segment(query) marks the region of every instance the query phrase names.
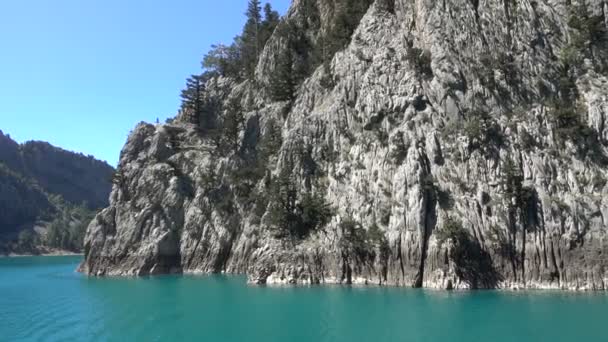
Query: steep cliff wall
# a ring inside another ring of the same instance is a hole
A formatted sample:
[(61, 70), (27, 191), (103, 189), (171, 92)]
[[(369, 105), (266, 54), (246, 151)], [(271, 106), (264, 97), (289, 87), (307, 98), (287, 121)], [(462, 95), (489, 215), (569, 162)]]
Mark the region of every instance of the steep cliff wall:
[[(252, 283), (361, 283), (443, 288), (508, 287), (578, 289), (605, 289), (608, 282), (607, 190), (606, 121), (608, 92), (605, 1), (586, 1), (586, 18), (593, 18), (592, 33), (584, 40), (581, 25), (571, 18), (581, 9), (580, 2), (561, 0), (520, 1), (494, 0), (376, 0), (366, 11), (346, 48), (306, 74), (292, 101), (274, 102), (268, 88), (279, 67), (278, 57), (286, 48), (285, 36), (275, 32), (262, 53), (254, 80), (240, 82), (219, 76), (208, 81), (203, 95), (210, 105), (208, 111), (221, 120), (237, 102), (246, 119), (234, 152), (219, 151), (214, 133), (187, 122), (183, 112), (169, 125), (138, 124), (123, 150), (110, 204), (88, 227), (82, 271), (94, 275), (138, 275), (177, 272), (205, 273), (218, 272), (247, 273)], [(321, 194), (333, 209), (329, 222), (300, 236), (276, 234), (283, 221), (274, 218), (285, 188), (278, 185), (289, 178), (300, 208), (307, 193)], [(328, 1), (295, 0), (285, 20), (316, 47), (334, 20)], [(274, 126), (279, 128), (278, 150), (267, 151)]]

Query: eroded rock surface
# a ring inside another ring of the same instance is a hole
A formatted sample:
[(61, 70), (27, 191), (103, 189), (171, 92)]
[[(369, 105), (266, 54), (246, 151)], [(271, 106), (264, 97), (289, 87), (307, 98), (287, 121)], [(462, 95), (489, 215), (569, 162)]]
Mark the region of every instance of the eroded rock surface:
[[(276, 65), (276, 56), (286, 46), (277, 33), (270, 39), (259, 60), (255, 82), (219, 77), (207, 82), (204, 96), (217, 105), (209, 109), (222, 118), (230, 101), (238, 102), (246, 114), (237, 155), (217, 153), (211, 134), (185, 121), (183, 112), (169, 125), (138, 124), (123, 150), (119, 166), (119, 180), (113, 187), (110, 206), (99, 214), (89, 227), (81, 270), (92, 275), (140, 275), (176, 272), (199, 273), (247, 273), (251, 283), (353, 283), (445, 288), (499, 287), (514, 288), (605, 289), (608, 283), (607, 188), (607, 139), (608, 89), (606, 36), (588, 49), (578, 66), (568, 68), (565, 55), (574, 34), (568, 23), (572, 4), (565, 0), (514, 1), (490, 0), (377, 0), (370, 6), (346, 48), (335, 55), (328, 67), (320, 65), (300, 84), (293, 103), (273, 102), (265, 86)], [(299, 240), (279, 238), (267, 224), (271, 206), (261, 198), (273, 198), (268, 183), (288, 167), (300, 192), (319, 190), (336, 213), (326, 226)], [(277, 122), (283, 140), (277, 153), (264, 160), (262, 177), (235, 178), (234, 173), (251, 165), (271, 122)], [(284, 21), (293, 22), (314, 43), (331, 17), (323, 0), (312, 1), (320, 14), (321, 25), (305, 25), (311, 1), (295, 0)], [(343, 222), (351, 218), (367, 231), (373, 226), (379, 229), (383, 238), (353, 251), (344, 244)], [(466, 233), (465, 243), (443, 235), (448, 221), (459, 222)], [(590, 14), (605, 19), (606, 1), (586, 1)], [(574, 108), (581, 119), (561, 123), (558, 109)], [(576, 94), (568, 103), (565, 77), (572, 81), (569, 90)], [(467, 252), (462, 259), (454, 252), (464, 245)]]

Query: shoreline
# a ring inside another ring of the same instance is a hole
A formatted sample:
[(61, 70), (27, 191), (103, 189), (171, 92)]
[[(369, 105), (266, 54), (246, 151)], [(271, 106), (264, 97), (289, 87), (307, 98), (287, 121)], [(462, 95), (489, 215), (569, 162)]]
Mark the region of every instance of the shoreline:
[(124, 278), (150, 278), (168, 276), (181, 276), (204, 277), (217, 275), (233, 277), (242, 277), (246, 278), (245, 282), (248, 287), (289, 288), (321, 288), (325, 287), (338, 288), (356, 288), (360, 289), (369, 288), (379, 288), (410, 289), (449, 293), (470, 293), (491, 291), (495, 291), (509, 293), (523, 293), (527, 292), (548, 293), (581, 294), (585, 293), (594, 294), (608, 294), (608, 287), (570, 286), (559, 286), (534, 282), (530, 282), (526, 284), (505, 282), (494, 288), (469, 288), (465, 286), (461, 286), (448, 289), (433, 283), (427, 283), (427, 286), (416, 288), (409, 285), (390, 283), (385, 283), (381, 284), (370, 282), (356, 281), (350, 284), (342, 283), (335, 278), (327, 279), (322, 283), (299, 282), (292, 283), (284, 281), (279, 281), (273, 280), (263, 283), (257, 283), (251, 280), (246, 273), (237, 273), (227, 272), (213, 273), (189, 270), (183, 272), (141, 275), (122, 273), (118, 273), (102, 275), (92, 275), (79, 269), (76, 271), (88, 277), (117, 279)]
[(1, 253), (0, 258), (12, 258), (33, 257), (51, 257), (72, 256), (84, 256), (84, 253), (62, 252), (50, 252), (52, 253), (30, 254), (16, 254), (12, 253), (8, 254), (2, 254)]

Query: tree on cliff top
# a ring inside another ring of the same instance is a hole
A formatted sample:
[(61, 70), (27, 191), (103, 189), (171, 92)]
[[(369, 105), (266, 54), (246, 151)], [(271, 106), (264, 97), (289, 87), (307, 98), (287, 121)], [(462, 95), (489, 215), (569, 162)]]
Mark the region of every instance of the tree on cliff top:
[(186, 121), (199, 126), (201, 112), (203, 107), (202, 96), (205, 81), (203, 75), (193, 75), (186, 80), (186, 88), (182, 90), (181, 95), (182, 102), (181, 109), (185, 116)]

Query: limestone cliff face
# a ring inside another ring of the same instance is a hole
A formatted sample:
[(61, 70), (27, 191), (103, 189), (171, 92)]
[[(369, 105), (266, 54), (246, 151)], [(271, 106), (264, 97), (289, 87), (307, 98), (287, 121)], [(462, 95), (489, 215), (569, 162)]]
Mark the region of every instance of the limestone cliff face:
[[(90, 224), (85, 243), (86, 258), (80, 270), (92, 275), (138, 275), (174, 272), (203, 273), (220, 272), (247, 273), (252, 283), (358, 283), (443, 288), (501, 287), (580, 289), (605, 289), (608, 284), (607, 181), (606, 159), (608, 99), (606, 29), (607, 1), (587, 1), (588, 11), (601, 21), (599, 39), (570, 69), (564, 59), (573, 39), (569, 18), (574, 1), (558, 0), (519, 1), (495, 0), (375, 0), (361, 20), (347, 47), (335, 55), (328, 66), (319, 66), (302, 82), (292, 103), (272, 102), (266, 88), (284, 42), (276, 33), (267, 44), (259, 62), (255, 82), (216, 78), (209, 81), (204, 96), (214, 101), (219, 118), (226, 103), (237, 100), (245, 111), (246, 124), (240, 135), (242, 155), (253, 155), (272, 121), (281, 126), (282, 145), (277, 153), (265, 161), (266, 174), (248, 183), (243, 197), (243, 183), (229, 176), (245, 166), (242, 158), (217, 154), (211, 137), (179, 117), (167, 125), (138, 124), (123, 150), (119, 166), (120, 182), (114, 185), (110, 205)], [(298, 241), (277, 238), (268, 225), (269, 208), (258, 198), (268, 191), (267, 182), (288, 167), (300, 192), (319, 189), (336, 210), (329, 225)], [(326, 1), (295, 0), (286, 18), (314, 42), (332, 19)], [(348, 217), (366, 230), (377, 226), (384, 242), (355, 249), (344, 243), (343, 223)], [(464, 242), (445, 235), (450, 222), (459, 222), (466, 233)], [(576, 108), (579, 119), (564, 122), (559, 112), (566, 107)], [(319, 25), (307, 25), (311, 4), (321, 14)], [(567, 102), (566, 77), (571, 81), (572, 100)], [(216, 181), (208, 187), (210, 173)]]

